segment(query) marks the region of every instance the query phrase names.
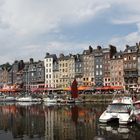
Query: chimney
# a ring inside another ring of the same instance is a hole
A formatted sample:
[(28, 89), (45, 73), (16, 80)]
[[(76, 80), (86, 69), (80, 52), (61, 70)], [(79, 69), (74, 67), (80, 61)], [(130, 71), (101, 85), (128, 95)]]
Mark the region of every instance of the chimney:
[(130, 48), (129, 47), (129, 45), (126, 45), (126, 49)]
[(32, 64), (34, 62), (33, 58), (30, 58), (30, 63)]

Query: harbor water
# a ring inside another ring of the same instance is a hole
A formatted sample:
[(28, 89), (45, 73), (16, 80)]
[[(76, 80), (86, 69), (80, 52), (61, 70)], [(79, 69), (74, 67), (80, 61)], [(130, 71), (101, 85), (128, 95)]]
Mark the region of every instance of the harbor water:
[(0, 103), (0, 140), (120, 140), (124, 139), (133, 140), (140, 140), (140, 125), (134, 123), (127, 125), (121, 126), (116, 123), (104, 124), (100, 124), (98, 119), (101, 114), (106, 108), (107, 104), (101, 103), (89, 103), (71, 104), (67, 105), (63, 104), (56, 104), (34, 103), (6, 103), (2, 102), (4, 103)]

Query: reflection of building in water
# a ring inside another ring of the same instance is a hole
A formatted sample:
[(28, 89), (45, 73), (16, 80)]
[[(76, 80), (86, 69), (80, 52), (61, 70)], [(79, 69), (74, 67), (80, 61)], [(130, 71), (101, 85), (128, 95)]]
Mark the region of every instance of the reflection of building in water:
[[(11, 133), (12, 133), (13, 137), (16, 138), (28, 139), (32, 139), (59, 140), (92, 140), (98, 134), (103, 134), (99, 132), (104, 132), (103, 130), (101, 131), (97, 126), (99, 117), (104, 108), (100, 107), (99, 109), (99, 105), (95, 106), (91, 105), (85, 105), (87, 104), (74, 106), (72, 105), (64, 105), (60, 106), (56, 105), (52, 106), (33, 105), (17, 104), (16, 107), (13, 103), (13, 105), (0, 105), (0, 128), (1, 130), (5, 130)], [(105, 133), (109, 133), (110, 132), (105, 132)], [(111, 131), (110, 133), (112, 136)]]
[(64, 140), (73, 139), (80, 139), (78, 140), (84, 139), (88, 139), (88, 140), (92, 139), (96, 132), (94, 128), (95, 128), (96, 124), (96, 114), (94, 114), (93, 110), (89, 110), (84, 108), (78, 108), (78, 112), (76, 108), (76, 111), (75, 112), (72, 108), (74, 107), (66, 106), (64, 107), (52, 106), (50, 107), (45, 107), (45, 139), (53, 140), (58, 139)]
[(45, 107), (45, 139), (54, 140), (57, 138), (58, 139), (60, 138), (61, 140), (68, 139), (70, 138), (71, 140), (72, 134), (72, 127), (74, 126), (70, 125), (69, 120), (70, 122), (70, 118), (66, 113), (64, 109), (63, 111), (61, 107), (61, 109), (57, 108), (57, 106), (53, 106), (51, 107)]
[(14, 138), (23, 138), (25, 135), (31, 138), (38, 137), (43, 137), (44, 135), (44, 116), (45, 115), (41, 114), (41, 108), (34, 106), (29, 106), (23, 107), (12, 105), (6, 105), (4, 106), (0, 106), (0, 129), (5, 130), (7, 130), (11, 132)]

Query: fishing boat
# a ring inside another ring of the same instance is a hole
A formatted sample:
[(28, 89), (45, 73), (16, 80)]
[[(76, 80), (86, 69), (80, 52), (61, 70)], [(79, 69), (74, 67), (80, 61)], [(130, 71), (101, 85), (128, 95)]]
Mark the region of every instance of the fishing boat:
[(119, 124), (127, 124), (134, 121), (133, 114), (134, 110), (133, 112), (133, 101), (131, 97), (123, 97), (115, 99), (114, 99), (112, 103), (108, 105), (107, 109), (102, 113), (99, 119), (99, 122), (104, 123), (106, 123), (114, 120), (118, 120)]

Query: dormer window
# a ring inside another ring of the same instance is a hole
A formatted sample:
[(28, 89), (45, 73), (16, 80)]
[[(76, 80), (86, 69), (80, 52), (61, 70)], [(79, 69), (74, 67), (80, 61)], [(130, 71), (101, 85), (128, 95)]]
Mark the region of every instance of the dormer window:
[(129, 53), (132, 51), (128, 50)]

